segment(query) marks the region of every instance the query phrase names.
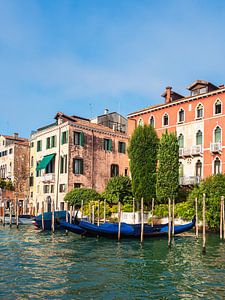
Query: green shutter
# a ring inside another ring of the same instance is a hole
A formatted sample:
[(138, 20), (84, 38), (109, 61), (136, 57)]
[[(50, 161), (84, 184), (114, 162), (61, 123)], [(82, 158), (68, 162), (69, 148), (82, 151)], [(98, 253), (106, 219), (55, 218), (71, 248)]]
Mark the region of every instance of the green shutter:
[(56, 142), (56, 136), (52, 136), (51, 139), (51, 148), (55, 147), (56, 145), (55, 140)]
[(81, 159), (80, 162), (80, 174), (83, 174), (84, 168), (83, 163), (83, 159)]
[(80, 134), (80, 144), (83, 148), (84, 144), (84, 134), (82, 131)]
[(126, 143), (124, 141), (122, 144), (122, 151), (125, 155), (126, 151)]
[(109, 139), (108, 147), (109, 145), (108, 150), (111, 151), (112, 151), (112, 139)]
[(64, 132), (62, 132), (61, 139), (61, 144), (64, 144)]
[(65, 138), (66, 139), (65, 143), (68, 143), (68, 131), (66, 131)]

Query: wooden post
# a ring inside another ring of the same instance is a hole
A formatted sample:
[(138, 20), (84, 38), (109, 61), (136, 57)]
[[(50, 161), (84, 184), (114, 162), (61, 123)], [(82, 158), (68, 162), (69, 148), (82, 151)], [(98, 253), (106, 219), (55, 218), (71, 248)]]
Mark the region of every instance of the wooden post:
[(92, 205), (92, 224), (94, 224), (95, 220), (95, 205)]
[(174, 236), (174, 229), (175, 223), (174, 219), (175, 211), (175, 201), (173, 198), (172, 207), (172, 236)]
[(83, 199), (81, 202), (81, 221), (83, 218), (83, 208), (84, 204), (83, 203)]
[(135, 224), (135, 198), (133, 198), (133, 224)]
[(152, 213), (151, 226), (153, 227), (154, 226), (153, 222), (154, 208), (154, 198), (152, 198)]
[(144, 209), (143, 196), (141, 199), (141, 243), (143, 243), (144, 235)]
[(171, 244), (171, 201), (169, 197), (168, 204), (168, 245), (170, 248)]
[(195, 209), (196, 221), (195, 225), (196, 233), (196, 237), (198, 237), (198, 199), (196, 196), (195, 201)]
[(106, 221), (106, 199), (104, 199), (104, 224)]
[(92, 215), (91, 204), (89, 201), (89, 221), (91, 224), (92, 220)]
[(221, 196), (221, 202), (220, 217), (220, 238), (222, 241), (223, 237), (223, 208), (224, 200), (224, 196)]
[(223, 237), (225, 241), (225, 209), (224, 205), (225, 207), (224, 200), (223, 198), (223, 209), (222, 210), (223, 214), (222, 218), (223, 216)]
[(73, 204), (72, 209), (72, 220), (74, 223), (75, 211), (75, 206)]
[(12, 201), (11, 203), (12, 199), (10, 202), (10, 228), (12, 225)]
[(205, 199), (206, 195), (204, 193), (203, 196), (203, 246), (202, 251), (204, 255), (206, 252), (206, 225), (205, 212), (206, 214)]
[[(68, 202), (66, 202), (66, 221), (68, 224), (69, 219), (68, 221), (69, 218), (68, 213)], [(66, 235), (68, 235), (68, 230), (66, 230)]]
[(70, 225), (72, 222), (72, 206), (70, 204)]
[(52, 231), (54, 234), (55, 230), (55, 213), (54, 215), (55, 210), (54, 206), (54, 202), (52, 199)]
[(100, 200), (98, 200), (98, 209), (97, 222), (98, 227), (100, 224)]
[(5, 226), (5, 202), (3, 199), (3, 226)]
[(19, 228), (19, 203), (17, 198), (16, 201), (16, 227)]
[(119, 200), (118, 205), (118, 241), (120, 241), (121, 235), (121, 204)]
[(44, 232), (45, 227), (44, 229), (44, 201), (42, 201), (42, 229)]

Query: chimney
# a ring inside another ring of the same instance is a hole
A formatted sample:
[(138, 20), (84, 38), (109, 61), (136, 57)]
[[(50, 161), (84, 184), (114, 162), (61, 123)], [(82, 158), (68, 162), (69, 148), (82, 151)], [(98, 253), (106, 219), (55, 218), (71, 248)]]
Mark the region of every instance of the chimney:
[(106, 108), (105, 107), (104, 113), (106, 116), (109, 112), (110, 111)]
[(19, 135), (18, 133), (14, 133), (13, 136), (14, 139), (18, 139)]
[(165, 103), (170, 103), (171, 101), (171, 95), (172, 87), (169, 86), (167, 87), (166, 88)]

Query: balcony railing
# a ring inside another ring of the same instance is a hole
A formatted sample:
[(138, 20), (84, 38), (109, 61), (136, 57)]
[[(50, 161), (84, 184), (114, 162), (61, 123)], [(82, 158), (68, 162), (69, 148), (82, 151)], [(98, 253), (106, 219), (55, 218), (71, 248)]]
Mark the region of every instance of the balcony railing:
[(218, 153), (222, 151), (222, 146), (221, 142), (218, 142), (214, 143), (210, 143), (210, 151), (213, 153)]
[(201, 177), (199, 176), (189, 176), (185, 177), (180, 177), (179, 180), (179, 184), (182, 185), (186, 186), (187, 185), (195, 185), (200, 183), (201, 179)]
[(41, 176), (41, 181), (44, 182), (54, 182), (55, 180), (55, 174), (53, 173), (47, 173), (49, 174), (45, 174)]
[(191, 154), (192, 156), (201, 155), (202, 153), (202, 145), (195, 145), (197, 146), (192, 146), (191, 150)]
[(194, 156), (201, 155), (202, 153), (202, 146), (200, 145), (195, 145), (197, 146), (193, 146), (190, 148), (180, 148), (179, 151), (179, 157), (183, 157)]

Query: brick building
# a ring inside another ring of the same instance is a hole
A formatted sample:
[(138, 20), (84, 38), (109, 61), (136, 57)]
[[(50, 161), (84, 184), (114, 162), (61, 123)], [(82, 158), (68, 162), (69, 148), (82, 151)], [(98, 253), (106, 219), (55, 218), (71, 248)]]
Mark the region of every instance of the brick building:
[(0, 178), (7, 180), (11, 180), (15, 189), (14, 192), (3, 191), (3, 199), (14, 199), (17, 197), (20, 202), (20, 206), (24, 208), (24, 204), (27, 204), (28, 200), (29, 192), (29, 143), (28, 139), (20, 138), (16, 132), (13, 136), (0, 135)]
[(225, 85), (217, 86), (209, 82), (201, 80), (197, 80), (187, 87), (190, 93), (190, 96), (183, 96), (173, 91), (171, 87), (167, 87), (165, 91), (162, 95), (165, 99), (164, 103), (148, 107), (132, 113), (128, 114), (128, 133), (130, 136), (137, 125), (150, 124), (155, 128), (159, 138), (165, 130), (176, 132), (180, 147), (179, 151), (180, 165), (180, 185), (192, 185), (200, 182), (201, 179), (213, 174), (225, 172), (225, 139), (223, 138), (225, 130)]
[(44, 202), (46, 212), (50, 210), (52, 201), (54, 201), (55, 208), (60, 210), (64, 209), (64, 197), (66, 193), (74, 188), (85, 187), (92, 188), (100, 192), (104, 190), (108, 181), (112, 176), (119, 175), (128, 175), (128, 169), (129, 165), (126, 150), (128, 140), (128, 136), (124, 133), (99, 124), (93, 123), (88, 119), (75, 116), (68, 116), (62, 113), (58, 113), (55, 117), (56, 122), (39, 129), (31, 134), (30, 141), (30, 191), (31, 205), (36, 208), (36, 213), (40, 212), (42, 203)]

